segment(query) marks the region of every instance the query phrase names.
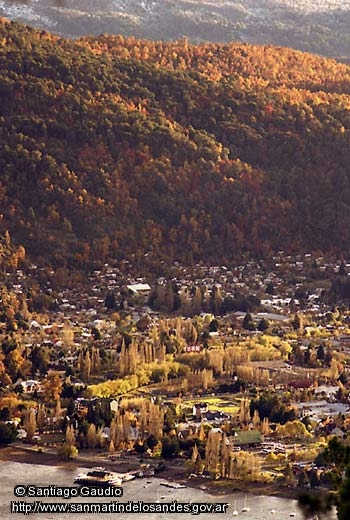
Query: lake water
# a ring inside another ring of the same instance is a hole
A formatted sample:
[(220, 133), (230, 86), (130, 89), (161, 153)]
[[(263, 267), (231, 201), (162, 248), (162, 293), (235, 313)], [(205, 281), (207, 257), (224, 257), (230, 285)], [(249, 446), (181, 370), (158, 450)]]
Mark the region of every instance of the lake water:
[[(153, 478), (149, 480), (139, 479), (127, 482), (123, 486), (124, 496), (120, 498), (74, 498), (70, 500), (65, 500), (58, 498), (50, 498), (36, 499), (44, 502), (108, 502), (115, 500), (122, 502), (134, 501), (154, 502), (158, 499), (160, 503), (171, 502), (175, 499), (179, 502), (230, 503), (226, 513), (202, 513), (197, 516), (185, 513), (160, 514), (162, 513), (144, 514), (124, 513), (119, 516), (126, 520), (135, 520), (135, 518), (143, 518), (147, 520), (183, 520), (197, 517), (201, 520), (225, 520), (232, 517), (233, 509), (237, 509), (239, 517), (249, 520), (283, 520), (290, 517), (290, 512), (295, 512), (295, 520), (302, 520), (303, 516), (297, 507), (296, 501), (282, 498), (248, 495), (246, 499), (250, 511), (242, 513), (245, 500), (245, 496), (239, 493), (215, 496), (207, 494), (204, 491), (190, 488), (174, 489), (160, 485), (163, 479)], [(75, 475), (84, 469), (66, 469), (61, 467), (34, 465), (10, 462), (1, 462), (0, 471), (0, 519), (13, 519), (24, 518), (24, 514), (10, 514), (10, 501), (21, 501), (31, 502), (35, 499), (25, 497), (17, 499), (14, 495), (14, 486), (21, 484), (26, 485), (33, 484), (39, 486), (72, 486)], [(118, 514), (76, 514), (48, 513), (46, 514), (31, 514), (27, 517), (31, 520), (93, 520), (102, 518), (111, 519)], [(336, 519), (335, 513), (326, 520)]]

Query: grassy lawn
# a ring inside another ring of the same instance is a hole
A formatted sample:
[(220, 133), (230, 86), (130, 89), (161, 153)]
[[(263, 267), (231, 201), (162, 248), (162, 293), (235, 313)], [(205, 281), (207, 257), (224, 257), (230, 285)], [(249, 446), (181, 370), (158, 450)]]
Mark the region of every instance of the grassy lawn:
[(240, 399), (229, 399), (225, 396), (222, 397), (218, 396), (204, 396), (201, 398), (186, 399), (183, 404), (187, 407), (193, 407), (193, 405), (203, 402), (207, 403), (208, 409), (212, 410), (216, 410), (231, 414), (233, 415), (238, 413), (240, 408), (239, 403)]
[(49, 433), (41, 434), (41, 440), (40, 444), (48, 443), (51, 445), (57, 444), (61, 444), (63, 441), (65, 437), (66, 436), (62, 433), (56, 432), (58, 433)]

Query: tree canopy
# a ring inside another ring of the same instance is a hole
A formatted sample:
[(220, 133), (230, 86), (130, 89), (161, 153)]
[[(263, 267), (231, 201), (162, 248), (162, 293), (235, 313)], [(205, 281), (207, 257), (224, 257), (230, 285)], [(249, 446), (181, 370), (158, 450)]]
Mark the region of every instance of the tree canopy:
[(44, 257), (59, 266), (67, 262), (82, 267), (95, 260), (132, 256), (139, 260), (147, 253), (159, 260), (178, 260), (187, 263), (203, 259), (214, 262), (235, 258), (243, 252), (263, 257), (275, 250), (346, 250), (350, 238), (349, 119), (350, 95), (349, 67), (334, 61), (284, 48), (238, 44), (213, 44), (191, 45), (185, 40), (169, 43), (105, 36), (68, 40), (3, 19), (0, 24), (0, 116), (1, 120), (0, 197), (1, 210), (0, 233), (10, 232), (17, 244), (22, 244), (30, 256)]

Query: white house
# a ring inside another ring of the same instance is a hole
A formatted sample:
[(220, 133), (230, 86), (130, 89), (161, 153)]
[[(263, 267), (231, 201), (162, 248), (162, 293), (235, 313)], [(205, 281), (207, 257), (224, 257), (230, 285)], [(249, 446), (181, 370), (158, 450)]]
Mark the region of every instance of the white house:
[(149, 284), (145, 283), (137, 283), (133, 284), (127, 285), (127, 289), (136, 295), (146, 295), (151, 291), (151, 287)]
[(39, 381), (35, 380), (26, 380), (28, 381), (23, 381), (19, 384), (22, 386), (23, 392), (23, 393), (28, 394), (30, 394), (37, 390), (37, 391), (41, 391), (41, 384)]

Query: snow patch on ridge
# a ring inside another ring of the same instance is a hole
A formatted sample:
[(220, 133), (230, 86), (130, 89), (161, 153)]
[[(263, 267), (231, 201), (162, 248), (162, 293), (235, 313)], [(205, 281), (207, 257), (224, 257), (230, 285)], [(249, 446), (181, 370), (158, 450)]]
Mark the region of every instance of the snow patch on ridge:
[[(6, 18), (21, 21), (24, 23), (29, 23), (34, 22), (35, 24), (39, 23), (45, 25), (49, 27), (53, 27), (57, 24), (55, 21), (35, 10), (32, 6), (24, 4), (10, 3), (6, 1), (0, 0), (0, 13)], [(33, 0), (33, 3), (37, 3), (41, 0)]]

